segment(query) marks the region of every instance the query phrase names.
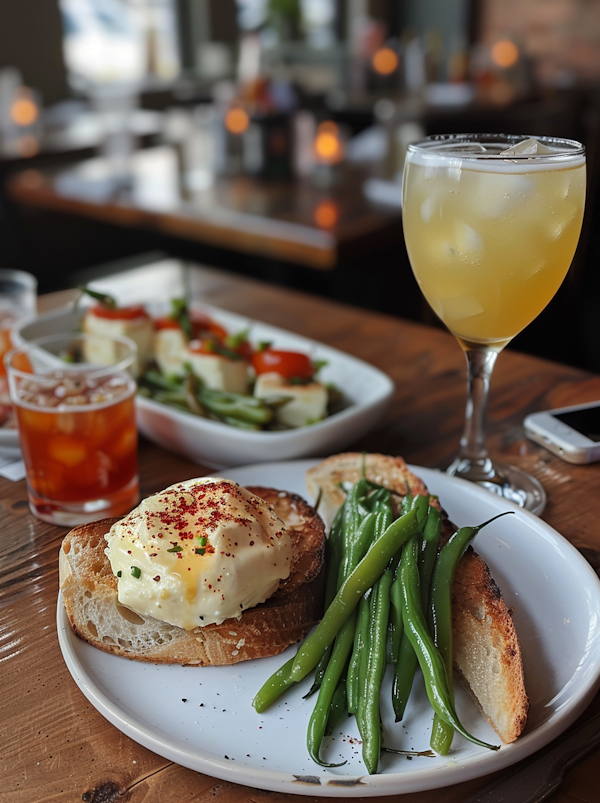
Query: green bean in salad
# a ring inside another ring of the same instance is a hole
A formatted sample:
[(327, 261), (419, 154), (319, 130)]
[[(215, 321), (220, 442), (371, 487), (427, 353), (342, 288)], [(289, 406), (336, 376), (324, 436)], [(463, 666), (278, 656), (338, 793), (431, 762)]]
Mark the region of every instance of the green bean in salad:
[(289, 398), (277, 397), (266, 399), (259, 399), (253, 396), (208, 388), (204, 385), (200, 379), (189, 370), (181, 377), (168, 377), (154, 369), (149, 369), (138, 379), (138, 390), (140, 394), (159, 402), (186, 412), (207, 417), (242, 428), (260, 430), (273, 422), (276, 409), (289, 402)]

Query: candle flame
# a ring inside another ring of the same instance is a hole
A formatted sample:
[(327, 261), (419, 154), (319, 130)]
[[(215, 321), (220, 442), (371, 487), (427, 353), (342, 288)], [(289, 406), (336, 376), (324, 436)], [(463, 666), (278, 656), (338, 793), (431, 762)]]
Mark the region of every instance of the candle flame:
[(320, 124), (318, 127), (314, 145), (316, 155), (318, 160), (326, 164), (337, 164), (342, 160), (344, 153), (343, 144), (339, 134), (338, 126), (333, 121), (327, 121)]
[(390, 75), (396, 71), (399, 65), (399, 58), (395, 51), (388, 47), (381, 47), (373, 54), (372, 61), (372, 67), (379, 75)]
[(248, 129), (250, 122), (248, 113), (243, 109), (239, 107), (234, 107), (226, 112), (224, 123), (227, 130), (231, 133), (236, 135), (240, 135)]
[(315, 223), (321, 228), (328, 229), (332, 228), (338, 222), (339, 216), (339, 209), (337, 204), (332, 201), (326, 200), (319, 203), (315, 209), (314, 214)]
[(18, 95), (12, 104), (10, 114), (14, 123), (20, 126), (30, 126), (38, 119), (38, 108), (29, 90), (22, 86), (18, 91)]
[(494, 63), (501, 68), (508, 68), (514, 66), (517, 62), (519, 58), (519, 51), (517, 46), (510, 40), (500, 40), (494, 44), (491, 50), (491, 56)]

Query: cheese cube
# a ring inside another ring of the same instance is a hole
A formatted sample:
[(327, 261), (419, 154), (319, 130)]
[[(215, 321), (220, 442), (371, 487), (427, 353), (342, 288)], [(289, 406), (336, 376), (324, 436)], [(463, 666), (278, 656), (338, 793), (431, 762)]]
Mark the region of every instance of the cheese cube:
[(154, 337), (154, 357), (160, 371), (167, 376), (182, 376), (184, 373), (184, 364), (189, 358), (187, 349), (188, 341), (187, 337), (182, 329), (178, 328), (164, 328), (157, 331)]
[[(84, 332), (95, 335), (110, 337), (120, 336), (128, 337), (136, 343), (138, 350), (138, 373), (142, 371), (151, 358), (154, 334), (154, 327), (150, 318), (144, 317), (129, 319), (119, 319), (103, 318), (88, 312), (84, 318), (82, 327)], [(106, 341), (99, 340), (90, 344), (85, 357), (90, 360), (103, 364), (111, 364), (115, 362), (117, 356), (114, 348)]]
[(194, 352), (187, 349), (185, 359), (190, 365), (194, 374), (200, 378), (208, 388), (243, 394), (248, 393), (248, 363), (242, 359), (231, 359), (219, 354), (209, 354)]
[(284, 377), (275, 372), (268, 372), (257, 376), (254, 388), (254, 395), (258, 398), (265, 398), (277, 396), (288, 397), (290, 401), (278, 408), (275, 417), (276, 421), (285, 426), (294, 428), (311, 424), (324, 418), (327, 414), (328, 394), (327, 388), (321, 383), (313, 381), (307, 384), (289, 384)]

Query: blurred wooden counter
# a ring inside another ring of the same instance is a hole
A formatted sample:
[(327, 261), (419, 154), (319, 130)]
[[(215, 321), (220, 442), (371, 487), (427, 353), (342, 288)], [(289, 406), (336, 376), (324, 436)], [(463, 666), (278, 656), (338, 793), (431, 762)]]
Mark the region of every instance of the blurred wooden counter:
[[(49, 803), (53, 801), (160, 803), (188, 800), (233, 803), (292, 803), (303, 798), (239, 786), (187, 770), (139, 746), (105, 720), (87, 701), (70, 676), (59, 650), (56, 630), (57, 556), (64, 529), (36, 520), (29, 512), (25, 481), (0, 480), (1, 535), (0, 540), (0, 661), (3, 679), (0, 739), (1, 799), (7, 803)], [(392, 405), (380, 427), (354, 445), (360, 449), (398, 454), (420, 466), (444, 466), (453, 458), (461, 432), (465, 399), (465, 363), (454, 338), (441, 331), (207, 269), (191, 268), (188, 276), (196, 299), (307, 335), (369, 361), (390, 374), (398, 387)], [(499, 358), (491, 398), (489, 430), (491, 451), (535, 474), (543, 483), (550, 499), (543, 518), (581, 550), (596, 569), (600, 568), (599, 500), (600, 464), (572, 467), (524, 438), (521, 422), (527, 411), (600, 398), (600, 376), (508, 351)], [(107, 280), (121, 301), (165, 298), (181, 292), (185, 270), (172, 260)], [(177, 457), (144, 441), (140, 446), (141, 491), (144, 497), (175, 482), (206, 473), (208, 469)], [(553, 797), (553, 803), (590, 803), (600, 784), (600, 766), (593, 756), (573, 770)], [(402, 796), (403, 803), (459, 803), (486, 783), (484, 778), (446, 788)], [(73, 290), (40, 299), (41, 312), (65, 303), (77, 295)], [(583, 717), (600, 709), (598, 696)]]
[(400, 209), (371, 204), (362, 192), (363, 172), (356, 168), (344, 168), (329, 186), (319, 186), (309, 179), (271, 183), (244, 177), (216, 177), (204, 188), (192, 189), (181, 166), (180, 153), (174, 148), (163, 146), (136, 152), (131, 159), (130, 181), (120, 183), (111, 177), (109, 165), (101, 159), (82, 161), (65, 169), (32, 169), (13, 175), (8, 186), (10, 197), (19, 204), (91, 218), (118, 226), (162, 234), (182, 241), (208, 244), (252, 256), (265, 257), (319, 269), (332, 269), (349, 254), (353, 256), (390, 242), (403, 249)]

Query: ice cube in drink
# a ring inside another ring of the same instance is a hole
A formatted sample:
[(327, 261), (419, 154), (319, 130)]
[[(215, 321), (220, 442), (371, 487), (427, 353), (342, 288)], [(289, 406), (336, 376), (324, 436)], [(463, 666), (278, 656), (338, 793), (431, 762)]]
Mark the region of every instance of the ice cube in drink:
[(547, 146), (533, 138), (528, 138), (518, 143), (511, 147), (500, 152), (500, 156), (509, 156), (513, 155), (518, 156), (524, 156), (549, 153), (554, 153), (553, 149)]

